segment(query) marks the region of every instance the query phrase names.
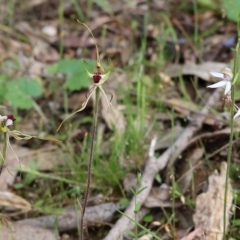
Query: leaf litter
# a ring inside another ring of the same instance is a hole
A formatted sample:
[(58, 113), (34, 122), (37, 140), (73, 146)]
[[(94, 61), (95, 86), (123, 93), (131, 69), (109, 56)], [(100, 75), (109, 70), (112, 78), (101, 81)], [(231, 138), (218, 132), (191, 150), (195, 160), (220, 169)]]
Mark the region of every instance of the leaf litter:
[[(232, 22), (223, 22), (212, 8), (196, 14), (202, 38), (195, 42), (189, 36), (194, 34), (194, 15), (183, 8), (178, 10), (178, 0), (167, 2), (154, 0), (148, 4), (144, 1), (110, 3), (110, 8), (104, 10), (104, 5), (93, 5), (91, 13), (77, 11), (72, 3), (62, 4), (63, 24), (59, 21), (58, 2), (54, 1), (50, 4), (46, 1), (32, 1), (24, 5), (19, 3), (15, 6), (12, 25), (8, 27), (5, 20), (0, 26), (1, 36), (0, 44), (1, 62), (1, 72), (9, 81), (19, 81), (20, 77), (33, 78), (44, 87), (37, 97), (27, 93), (27, 103), (19, 113), (27, 124), (23, 127), (34, 133), (53, 133), (55, 127), (70, 112), (79, 108), (85, 99), (85, 93), (88, 83), (81, 82), (80, 72), (72, 73), (61, 72), (62, 67), (57, 72), (58, 76), (47, 71), (50, 63), (58, 64), (60, 59), (89, 58), (94, 59), (95, 55), (93, 38), (89, 38), (87, 32), (75, 24), (74, 17), (89, 14), (87, 24), (94, 33), (98, 42), (99, 49), (103, 49), (100, 57), (113, 58), (118, 62), (116, 73), (112, 74), (114, 81), (109, 81), (109, 87), (114, 95), (113, 103), (115, 114), (111, 115), (103, 102), (101, 116), (101, 141), (109, 141), (109, 133), (113, 133), (114, 125), (117, 120), (116, 130), (126, 138), (124, 134), (130, 122), (127, 114), (122, 110), (127, 108), (126, 99), (132, 99), (131, 104), (136, 105), (136, 89), (132, 88), (139, 82), (130, 73), (140, 69), (140, 65), (144, 66), (144, 75), (148, 77), (148, 84), (144, 85), (148, 109), (151, 113), (151, 120), (158, 119), (157, 126), (151, 129), (145, 126), (145, 133), (137, 136), (139, 143), (144, 141), (145, 147), (139, 144), (138, 149), (144, 149), (155, 135), (162, 136), (155, 148), (156, 154), (161, 156), (163, 151), (171, 147), (175, 140), (186, 128), (187, 123), (194, 122), (209, 95), (209, 91), (202, 87), (214, 81), (210, 77), (209, 71), (220, 72), (224, 67), (229, 66), (232, 55), (230, 48), (234, 46), (236, 27)], [(222, 114), (212, 112), (207, 114), (199, 131), (186, 145), (176, 161), (170, 161), (177, 179), (181, 178), (180, 185), (183, 196), (198, 195), (203, 189), (197, 185), (193, 195), (191, 188), (194, 177), (201, 179), (199, 186), (207, 181), (207, 174), (201, 178), (201, 171), (208, 165), (220, 165), (222, 172), (218, 173), (212, 170), (213, 168), (208, 169), (209, 179), (208, 191), (199, 195), (206, 198), (199, 203), (199, 197), (191, 199), (196, 203), (196, 212), (193, 218), (203, 219), (195, 222), (195, 229), (181, 240), (194, 239), (198, 231), (200, 237), (206, 230), (206, 237), (211, 237), (214, 233), (223, 231), (220, 212), (223, 202), (222, 197), (224, 168), (220, 162), (224, 156), (220, 154), (211, 157), (208, 163), (201, 157), (204, 150), (210, 157), (214, 148), (225, 146), (229, 130), (223, 134), (213, 135), (219, 131), (228, 128)], [(25, 142), (13, 146), (19, 156), (22, 166), (34, 166), (39, 171), (54, 174), (58, 166), (66, 168), (66, 149), (52, 145), (46, 146), (32, 140), (29, 144)], [(173, 203), (169, 194), (172, 186), (169, 180), (169, 169), (163, 168), (149, 185), (147, 208), (157, 208), (157, 212), (151, 212), (153, 219), (162, 212), (161, 208), (168, 212)], [(29, 203), (25, 193), (14, 189), (14, 184), (19, 183), (19, 166), (11, 158), (11, 154), (7, 154), (6, 166), (0, 177), (1, 193), (13, 196), (4, 203), (20, 209)], [(80, 129), (70, 126), (64, 129), (65, 133), (69, 132), (70, 143), (78, 155), (82, 154), (84, 137), (89, 131), (87, 113), (76, 116), (87, 123)], [(106, 195), (110, 197), (111, 218), (103, 218), (98, 225), (104, 222), (114, 224), (117, 217), (113, 218), (114, 208), (118, 208), (117, 202), (120, 198), (117, 190), (111, 186)], [(48, 128), (42, 124), (43, 120), (27, 112), (33, 98), (41, 109), (47, 121), (52, 121)], [(18, 109), (22, 104), (8, 94), (1, 99)], [(101, 239), (109, 233), (109, 227), (96, 230), (90, 229), (90, 237), (100, 231)], [(139, 53), (143, 36), (146, 36), (144, 61), (139, 64), (141, 57)], [(16, 237), (26, 234), (25, 229), (13, 224), (17, 232)], [(102, 151), (105, 163), (109, 161), (110, 150)], [(187, 83), (185, 91), (180, 87), (179, 75)], [(131, 172), (141, 171), (148, 162), (143, 159), (141, 169), (131, 169)], [(184, 203), (177, 197), (175, 207), (180, 209)], [(71, 228), (75, 232), (69, 234), (75, 237), (77, 226), (76, 219)], [(169, 22), (161, 15), (163, 10), (169, 13)], [(129, 152), (124, 156), (118, 156), (128, 164), (128, 155), (133, 153)], [(236, 141), (234, 151), (235, 161), (238, 157)], [(216, 106), (220, 112), (223, 108), (220, 100)], [(217, 225), (203, 225), (212, 219)], [(83, 1), (79, 1), (82, 9), (88, 9)], [(171, 126), (171, 122), (176, 120), (181, 126)], [(165, 107), (163, 112), (156, 110), (161, 104)], [(209, 201), (217, 203), (211, 205), (211, 210), (206, 205)], [(1, 19), (6, 19), (6, 9), (1, 15)], [(199, 49), (200, 40), (202, 40), (202, 57)], [(45, 238), (52, 239), (53, 235), (48, 232)], [(41, 239), (40, 235), (32, 235), (32, 239)], [(192, 159), (190, 163), (186, 162), (182, 165), (181, 159), (185, 160)], [(220, 198), (212, 199), (216, 191)], [(164, 236), (164, 230), (160, 230), (159, 236)], [(59, 51), (63, 42), (62, 57)], [(69, 102), (66, 102), (66, 95), (70, 95)], [(59, 201), (59, 207), (67, 207)], [(57, 216), (41, 216), (55, 219)], [(127, 182), (123, 187), (127, 193)], [(215, 213), (216, 219), (212, 217), (211, 212)], [(33, 214), (29, 205), (29, 215)], [(14, 82), (8, 85), (11, 90)], [(87, 110), (93, 109), (90, 103)], [(167, 185), (168, 190), (160, 188)], [(28, 123), (29, 119), (33, 119), (33, 123)], [(93, 221), (99, 219), (93, 215)], [(142, 238), (151, 238), (148, 234)], [(218, 26), (218, 33), (213, 29)], [(146, 152), (141, 158), (146, 159)], [(5, 6), (1, 3), (1, 11)], [(111, 8), (115, 16), (110, 14)], [(45, 128), (42, 132), (37, 128)], [(93, 186), (93, 196), (96, 191)], [(229, 192), (229, 207), (231, 199)], [(211, 184), (218, 181), (218, 185)], [(148, 15), (150, 22), (146, 21)], [(152, 226), (144, 223), (146, 227)], [(167, 205), (162, 204), (167, 200)], [(191, 90), (197, 86), (197, 90)], [(166, 113), (170, 110), (171, 114)]]

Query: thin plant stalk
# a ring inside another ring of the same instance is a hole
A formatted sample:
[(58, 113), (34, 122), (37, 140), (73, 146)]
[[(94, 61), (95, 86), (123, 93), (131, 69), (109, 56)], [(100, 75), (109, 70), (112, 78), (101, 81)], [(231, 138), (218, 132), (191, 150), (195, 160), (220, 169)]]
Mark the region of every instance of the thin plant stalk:
[(234, 84), (237, 79), (235, 78), (238, 76), (239, 68), (238, 63), (239, 65), (239, 51), (240, 39), (238, 39), (238, 42), (235, 51), (234, 67), (233, 72), (234, 76), (233, 81), (233, 85), (231, 89), (231, 102), (232, 100), (231, 109), (230, 128), (230, 135), (228, 152), (227, 163), (227, 168), (225, 182), (224, 202), (223, 222), (224, 226), (223, 227), (223, 239), (226, 239), (227, 226), (226, 225), (227, 221), (226, 220), (228, 216), (227, 215), (228, 213), (226, 212), (227, 208), (228, 200), (227, 198), (228, 194), (228, 182), (230, 171), (231, 160), (232, 154), (233, 141), (234, 129), (234, 116), (235, 112), (234, 97)]
[(7, 133), (4, 133), (4, 143), (3, 147), (2, 162), (0, 168), (0, 175), (1, 175), (4, 165), (4, 164), (6, 157), (7, 143)]
[(97, 125), (98, 119), (99, 99), (100, 99), (100, 91), (99, 87), (96, 88), (95, 97), (96, 95), (94, 107), (93, 126), (91, 140), (89, 157), (87, 173), (87, 184), (85, 192), (84, 201), (83, 203), (81, 216), (80, 223), (80, 240), (84, 240), (84, 219), (85, 211), (87, 206), (89, 191), (91, 183), (91, 179), (92, 165), (94, 153), (94, 145), (96, 134)]

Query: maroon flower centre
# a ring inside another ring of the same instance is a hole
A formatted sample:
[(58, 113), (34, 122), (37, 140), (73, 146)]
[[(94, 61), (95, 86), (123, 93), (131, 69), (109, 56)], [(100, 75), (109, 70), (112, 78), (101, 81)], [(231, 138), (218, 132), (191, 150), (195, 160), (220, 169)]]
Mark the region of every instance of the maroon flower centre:
[(101, 79), (101, 74), (99, 73), (94, 73), (93, 78), (94, 83), (99, 83), (99, 82)]
[(7, 115), (7, 121), (9, 119), (13, 121), (14, 122), (16, 120), (13, 115)]

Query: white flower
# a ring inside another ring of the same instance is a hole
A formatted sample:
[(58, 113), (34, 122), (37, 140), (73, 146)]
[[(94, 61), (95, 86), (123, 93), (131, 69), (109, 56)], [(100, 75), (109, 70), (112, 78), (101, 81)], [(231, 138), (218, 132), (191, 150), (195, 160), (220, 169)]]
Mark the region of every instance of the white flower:
[(215, 88), (224, 87), (225, 85), (225, 89), (224, 93), (225, 95), (229, 93), (230, 92), (232, 83), (231, 82), (233, 75), (232, 71), (230, 70), (232, 69), (226, 68), (225, 69), (220, 72), (221, 73), (215, 72), (210, 72), (211, 75), (217, 78), (223, 79), (222, 80), (214, 84), (207, 86), (209, 88)]
[(240, 116), (240, 110), (236, 105), (234, 106), (238, 108), (236, 115), (235, 113), (233, 120), (234, 119), (235, 119)]

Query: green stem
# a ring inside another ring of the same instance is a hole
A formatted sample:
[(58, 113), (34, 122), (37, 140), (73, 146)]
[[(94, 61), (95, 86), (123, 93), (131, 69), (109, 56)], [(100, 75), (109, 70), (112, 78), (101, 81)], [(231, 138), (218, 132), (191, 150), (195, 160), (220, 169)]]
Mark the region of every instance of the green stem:
[(3, 157), (2, 162), (0, 168), (0, 175), (1, 175), (4, 165), (4, 164), (6, 157), (7, 143), (7, 133), (3, 133), (4, 135), (4, 143), (3, 148), (2, 159)]
[(91, 183), (91, 177), (92, 165), (94, 150), (94, 145), (96, 133), (98, 117), (99, 102), (100, 96), (100, 90), (97, 86), (95, 96), (96, 96), (95, 101), (94, 108), (94, 112), (93, 125), (91, 143), (90, 148), (90, 152), (88, 165), (87, 176), (87, 183), (82, 210), (80, 224), (80, 240), (84, 240), (84, 217), (88, 199), (89, 191)]
[[(227, 226), (226, 227), (227, 222), (227, 218), (228, 218), (226, 210), (227, 210), (228, 198), (227, 200), (228, 192), (228, 187), (230, 170), (232, 153), (233, 140), (234, 130), (234, 119), (233, 119), (235, 111), (234, 102), (235, 102), (234, 95), (234, 84), (231, 89), (231, 98), (232, 102), (231, 107), (230, 129), (230, 136), (229, 145), (227, 162), (227, 166), (225, 182), (224, 202), (224, 206), (223, 221), (224, 224), (223, 229), (223, 239), (225, 239), (226, 238)], [(238, 62), (239, 55), (238, 57), (239, 51), (240, 39), (238, 39), (238, 42), (235, 51), (234, 65), (233, 74), (234, 75), (233, 78), (236, 82), (235, 75), (236, 77), (239, 71), (239, 65), (238, 67), (239, 60)]]

